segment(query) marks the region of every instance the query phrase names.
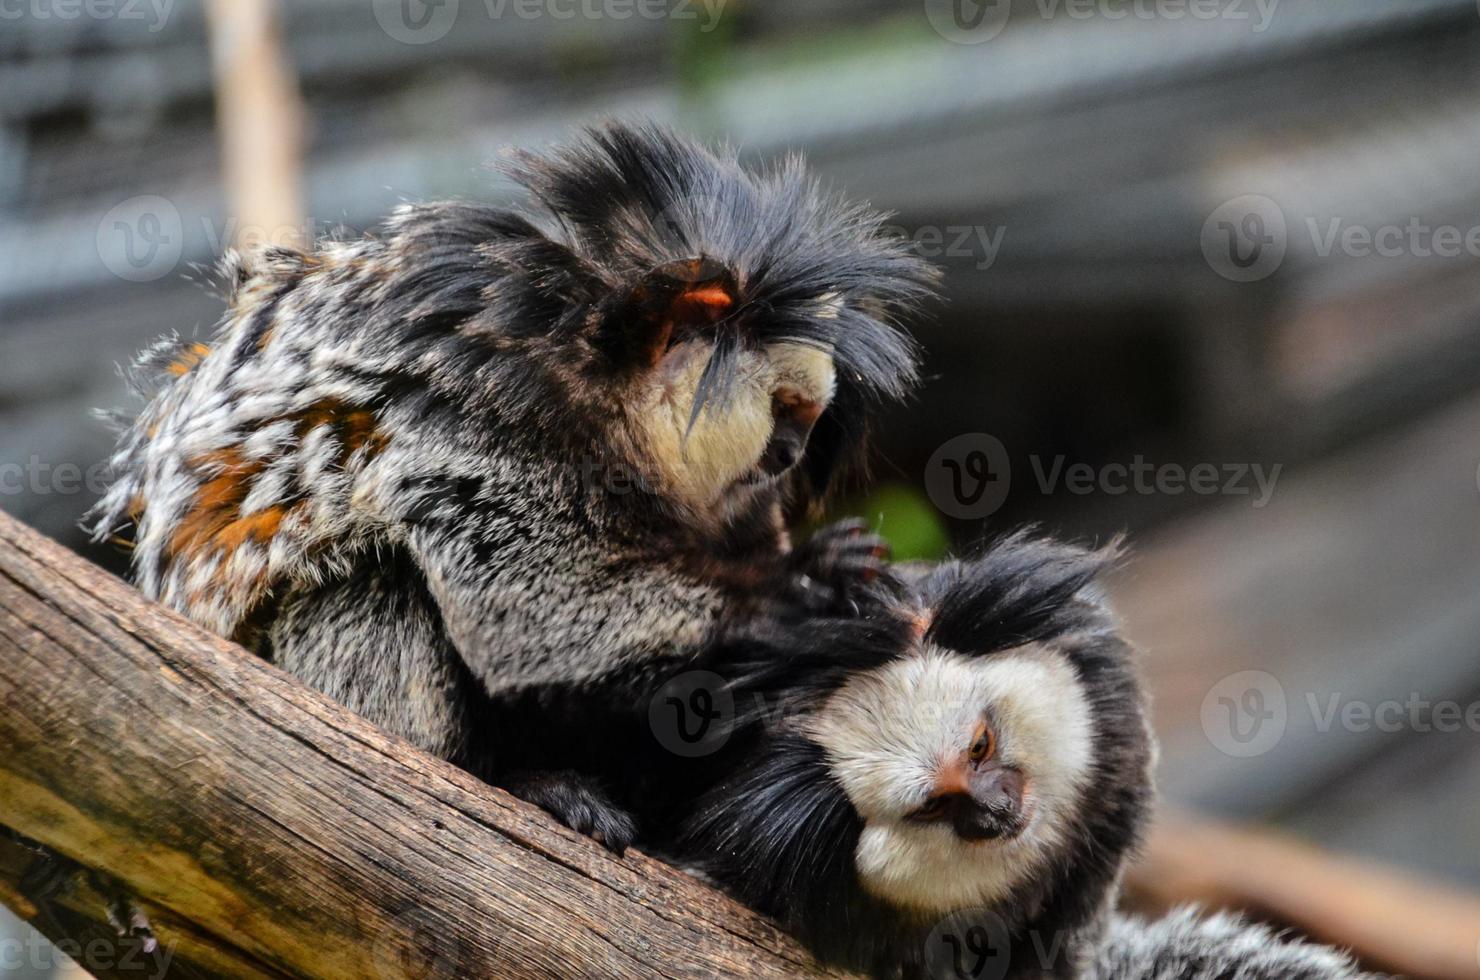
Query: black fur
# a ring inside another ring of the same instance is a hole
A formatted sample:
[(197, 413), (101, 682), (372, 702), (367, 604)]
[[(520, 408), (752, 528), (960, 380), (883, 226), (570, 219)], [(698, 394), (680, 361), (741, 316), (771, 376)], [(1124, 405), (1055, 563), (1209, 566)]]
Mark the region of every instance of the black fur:
[[(1041, 880), (1027, 883), (1007, 902), (990, 910), (989, 930), (1004, 931), (1011, 952), (1009, 969), (997, 976), (1072, 976), (1093, 940), (1122, 866), (1138, 840), (1151, 798), (1148, 767), (1151, 750), (1142, 695), (1128, 649), (1098, 595), (1095, 580), (1113, 558), (1112, 551), (1092, 552), (1018, 535), (997, 544), (975, 560), (945, 564), (922, 578), (914, 601), (904, 589), (876, 591), (871, 617), (851, 622), (808, 622), (752, 647), (757, 655), (731, 654), (742, 666), (737, 690), (764, 691), (773, 702), (788, 698), (802, 712), (854, 673), (902, 655), (909, 645), (908, 620), (915, 600), (935, 612), (929, 640), (969, 656), (988, 656), (1029, 641), (1050, 644), (1072, 663), (1091, 696), (1095, 727), (1093, 776), (1069, 835), (1070, 843)], [(852, 862), (862, 823), (831, 774), (824, 752), (792, 726), (779, 726), (772, 715), (744, 717), (693, 806), (681, 815), (670, 839), (657, 842), (679, 861), (702, 870), (748, 903), (773, 915), (827, 961), (882, 976), (924, 976), (932, 966), (925, 945), (938, 920), (921, 921), (886, 905), (860, 888)], [(957, 930), (973, 924), (967, 912)]]
[[(788, 555), (784, 516), (805, 513), (860, 461), (864, 416), (879, 400), (902, 397), (916, 381), (915, 347), (896, 322), (927, 295), (935, 272), (884, 230), (884, 216), (823, 191), (794, 158), (764, 172), (742, 168), (732, 150), (713, 151), (656, 126), (607, 124), (546, 155), (515, 154), (508, 169), (532, 196), (530, 212), (459, 201), (404, 206), (376, 237), (228, 257), (220, 270), (230, 305), (211, 344), (164, 343), (142, 363), (156, 391), (111, 460), (119, 477), (91, 518), (100, 539), (133, 524), (135, 579), (146, 592), (210, 628), (273, 655), (379, 724), (497, 780), (519, 771), (601, 773), (598, 748), (564, 736), (604, 717), (618, 724), (667, 672), (687, 664), (724, 627), (776, 599), (812, 558)], [(682, 461), (653, 460), (645, 394), (660, 389), (650, 372), (678, 334), (712, 344), (689, 418), (725, 411), (740, 354), (781, 340), (831, 351), (837, 387), (798, 463), (772, 481), (740, 474), (715, 502), (662, 483)], [(726, 290), (710, 314), (661, 315), (685, 276)], [(571, 823), (592, 795), (575, 784), (563, 795), (540, 783), (542, 799), (567, 801)]]
[[(631, 350), (630, 337), (608, 340), (613, 329), (629, 329), (632, 298), (648, 288), (651, 272), (671, 263), (698, 258), (720, 270), (739, 292), (739, 304), (718, 322), (704, 326), (716, 343), (693, 412), (723, 409), (737, 347), (789, 341), (829, 349), (838, 369), (838, 390), (789, 489), (794, 500), (809, 503), (857, 463), (870, 404), (880, 399), (899, 400), (912, 390), (916, 381), (916, 344), (894, 324), (928, 297), (937, 273), (881, 231), (884, 215), (831, 194), (808, 176), (799, 158), (789, 158), (762, 174), (745, 171), (730, 152), (717, 153), (656, 126), (611, 125), (588, 131), (585, 139), (545, 156), (517, 151), (506, 169), (547, 210), (545, 221), (505, 226), (505, 233), (480, 247), (501, 275), (484, 320), (563, 344), (584, 339), (594, 351)], [(827, 316), (818, 315), (820, 296), (834, 296), (838, 307)]]

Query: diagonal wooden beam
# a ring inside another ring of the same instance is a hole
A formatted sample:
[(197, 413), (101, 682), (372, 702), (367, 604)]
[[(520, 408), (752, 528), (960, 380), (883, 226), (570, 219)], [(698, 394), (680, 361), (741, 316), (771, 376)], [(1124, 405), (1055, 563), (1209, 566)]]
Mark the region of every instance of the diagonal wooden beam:
[[(235, 972), (326, 978), (457, 976), (778, 977), (818, 972), (804, 952), (766, 920), (681, 873), (637, 852), (618, 860), (535, 809), (388, 735), (270, 665), (147, 600), (123, 583), (4, 515), (0, 517), (0, 823), (124, 884), (151, 918), (160, 941), (191, 962)], [(0, 899), (33, 919), (39, 910), (5, 882)]]

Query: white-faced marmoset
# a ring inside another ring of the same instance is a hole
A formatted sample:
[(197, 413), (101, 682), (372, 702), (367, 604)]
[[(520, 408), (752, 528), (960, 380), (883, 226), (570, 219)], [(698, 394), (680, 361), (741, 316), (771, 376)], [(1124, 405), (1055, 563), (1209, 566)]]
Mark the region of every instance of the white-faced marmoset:
[(507, 786), (621, 850), (632, 832), (582, 767), (534, 772), (508, 732), (534, 733), (518, 712), (548, 724), (547, 707), (640, 701), (654, 678), (695, 653), (722, 623), (767, 601), (834, 597), (878, 563), (878, 543), (863, 535), (831, 535), (826, 547), (791, 550), (786, 520), (804, 512), (857, 461), (873, 405), (905, 395), (915, 379), (915, 348), (897, 322), (929, 295), (933, 271), (883, 230), (883, 216), (824, 191), (794, 159), (759, 172), (655, 126), (608, 125), (547, 156), (515, 154), (508, 170), (533, 196), (531, 211), (456, 202), (401, 207), (377, 236), (226, 258), (221, 265), (229, 307), (209, 342), (166, 341), (144, 355), (135, 372), (150, 401), (126, 429), (111, 463), (116, 479), (89, 520), (97, 537), (129, 534), (137, 586), (207, 628), (238, 640), (392, 732)]

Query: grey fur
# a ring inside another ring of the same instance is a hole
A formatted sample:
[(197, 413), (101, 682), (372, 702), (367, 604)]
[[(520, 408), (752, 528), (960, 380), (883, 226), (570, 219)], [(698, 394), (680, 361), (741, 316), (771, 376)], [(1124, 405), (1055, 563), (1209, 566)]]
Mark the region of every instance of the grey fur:
[[(130, 377), (149, 400), (109, 461), (117, 478), (89, 519), (96, 538), (132, 533), (134, 579), (146, 594), (270, 657), (374, 721), (430, 750), (482, 770), (487, 746), (472, 746), (470, 715), (488, 715), (486, 699), (556, 698), (591, 690), (637, 703), (649, 678), (696, 652), (725, 617), (744, 615), (788, 574), (785, 516), (807, 507), (858, 452), (867, 411), (879, 398), (901, 396), (914, 381), (914, 347), (893, 321), (927, 293), (932, 272), (882, 231), (883, 216), (825, 193), (793, 162), (762, 174), (657, 128), (610, 125), (547, 158), (519, 156), (516, 173), (547, 211), (536, 216), (458, 201), (400, 207), (377, 237), (227, 256), (219, 269), (229, 307), (209, 344), (166, 339), (142, 355)], [(760, 470), (784, 393), (819, 412), (805, 457), (789, 470)], [(704, 469), (708, 484), (672, 480)], [(688, 466), (703, 446), (709, 469)]]
[(1153, 922), (1121, 914), (1112, 915), (1085, 980), (1377, 980), (1377, 975), (1361, 972), (1351, 957), (1337, 950), (1288, 937), (1225, 912), (1202, 917), (1193, 909), (1183, 908)]

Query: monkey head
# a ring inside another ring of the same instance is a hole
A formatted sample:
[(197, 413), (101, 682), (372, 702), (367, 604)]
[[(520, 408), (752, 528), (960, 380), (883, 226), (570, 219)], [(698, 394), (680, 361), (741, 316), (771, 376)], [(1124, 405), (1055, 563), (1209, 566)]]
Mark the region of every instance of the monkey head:
[(735, 704), (763, 702), (747, 737), (734, 738), (680, 829), (677, 855), (783, 922), (825, 959), (860, 970), (924, 969), (931, 935), (946, 923), (981, 923), (1021, 951), (1051, 950), (1056, 962), (1038, 965), (1052, 976), (1086, 948), (1081, 940), (1101, 919), (1125, 860), (1139, 838), (1149, 805), (1152, 744), (1131, 654), (1101, 596), (1095, 579), (1113, 556), (1015, 535), (973, 560), (945, 563), (911, 583), (885, 584), (856, 618), (768, 626), (747, 638), (736, 669)]
[(490, 294), (499, 323), (540, 325), (525, 332), (575, 417), (597, 419), (596, 440), (609, 447), (671, 503), (700, 514), (724, 511), (759, 494), (782, 495), (793, 505), (810, 505), (857, 459), (870, 409), (879, 400), (900, 398), (914, 386), (916, 349), (896, 321), (928, 295), (935, 272), (883, 231), (883, 215), (843, 201), (820, 188), (795, 159), (764, 173), (744, 169), (731, 151), (713, 152), (657, 128), (613, 125), (591, 131), (583, 141), (546, 155), (518, 156), (510, 169), (545, 212), (482, 248), (504, 273)]

